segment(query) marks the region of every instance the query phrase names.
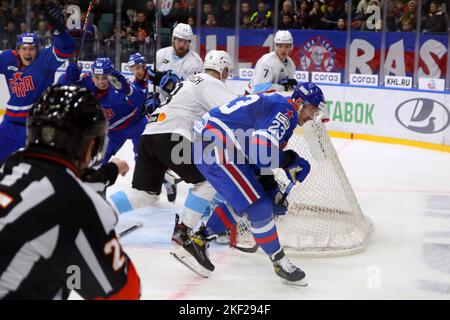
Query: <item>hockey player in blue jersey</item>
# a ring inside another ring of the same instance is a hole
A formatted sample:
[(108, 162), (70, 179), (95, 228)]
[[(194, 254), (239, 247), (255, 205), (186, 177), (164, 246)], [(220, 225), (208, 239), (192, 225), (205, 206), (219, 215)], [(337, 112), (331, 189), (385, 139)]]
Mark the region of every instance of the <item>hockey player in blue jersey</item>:
[(59, 79), (59, 83), (64, 85), (75, 84), (86, 88), (94, 94), (104, 109), (107, 118), (109, 122), (108, 145), (103, 162), (106, 163), (122, 147), (126, 140), (131, 139), (133, 143), (133, 149), (136, 157), (137, 153), (140, 137), (147, 123), (145, 101), (145, 95), (141, 90), (134, 88), (124, 76), (118, 71), (114, 70), (114, 66), (112, 62), (109, 58), (97, 58), (94, 62), (90, 73), (81, 74), (81, 70), (76, 63), (70, 63), (65, 72)]
[(52, 45), (47, 48), (39, 48), (39, 39), (32, 33), (24, 33), (18, 36), (16, 44), (16, 50), (6, 50), (0, 54), (0, 73), (5, 76), (10, 96), (6, 106), (6, 112), (0, 126), (0, 163), (13, 152), (25, 146), (26, 136), (26, 119), (35, 101), (54, 81), (55, 72), (67, 59), (71, 57), (75, 49), (74, 41), (65, 29), (64, 15), (58, 9), (54, 8), (46, 11), (45, 15), (52, 30)]
[(273, 216), (273, 209), (277, 190), (265, 190), (257, 177), (271, 174), (271, 169), (282, 168), (292, 183), (304, 181), (310, 170), (309, 162), (301, 157), (293, 150), (283, 150), (297, 125), (302, 125), (307, 121), (314, 119), (321, 113), (326, 113), (324, 106), (324, 97), (321, 89), (312, 83), (304, 83), (296, 87), (290, 99), (277, 94), (270, 95), (258, 94), (238, 98), (226, 104), (211, 110), (195, 126), (196, 140), (193, 148), (194, 160), (199, 170), (213, 187), (222, 195), (226, 202), (216, 207), (205, 226), (201, 227), (194, 235), (185, 236), (184, 243), (172, 252), (176, 258), (201, 275), (207, 277), (214, 269), (214, 265), (210, 262), (207, 251), (209, 241), (236, 223), (235, 215), (241, 216), (246, 213), (251, 223), (251, 231), (256, 242), (271, 259), (277, 275), (286, 283), (303, 286), (307, 285), (304, 272), (288, 260), (280, 244)]
[[(129, 70), (133, 73), (134, 77), (132, 84), (137, 88), (140, 88), (144, 93), (148, 99), (153, 99), (153, 91), (152, 85), (154, 84), (158, 86), (168, 94), (172, 92), (176, 85), (180, 80), (178, 76), (170, 70), (162, 72), (154, 70), (146, 65), (144, 58), (140, 53), (135, 53), (130, 55), (128, 62), (128, 66)], [(159, 99), (159, 94), (157, 94), (157, 95)]]

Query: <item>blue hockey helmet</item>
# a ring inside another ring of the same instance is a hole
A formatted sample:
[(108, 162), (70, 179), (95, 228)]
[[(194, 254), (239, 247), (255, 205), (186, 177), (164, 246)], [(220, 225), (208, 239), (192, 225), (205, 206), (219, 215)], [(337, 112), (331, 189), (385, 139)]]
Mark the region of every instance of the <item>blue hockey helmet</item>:
[(305, 82), (297, 85), (294, 90), (291, 96), (292, 101), (296, 101), (300, 98), (303, 104), (311, 104), (315, 107), (320, 109), (322, 103), (325, 103), (324, 95), (322, 91), (316, 84), (309, 82)]
[(16, 46), (19, 47), (26, 44), (31, 45), (38, 47), (39, 47), (40, 43), (39, 39), (36, 34), (30, 33), (23, 33), (17, 36)]
[(321, 122), (326, 122), (330, 120), (328, 112), (325, 104), (325, 100), (324, 95), (321, 89), (315, 84), (311, 82), (306, 82), (302, 83), (299, 83), (295, 88), (291, 96), (292, 101), (295, 102), (300, 98), (302, 105), (308, 104), (312, 105), (319, 110), (317, 117), (323, 121)]
[(111, 73), (114, 69), (114, 65), (110, 58), (105, 57), (107, 58), (97, 58), (94, 62), (92, 66), (92, 73), (98, 75), (107, 75)]
[(144, 64), (145, 66), (145, 61), (143, 56), (139, 53), (133, 53), (135, 54), (131, 54), (128, 61), (128, 66), (129, 68), (139, 64)]

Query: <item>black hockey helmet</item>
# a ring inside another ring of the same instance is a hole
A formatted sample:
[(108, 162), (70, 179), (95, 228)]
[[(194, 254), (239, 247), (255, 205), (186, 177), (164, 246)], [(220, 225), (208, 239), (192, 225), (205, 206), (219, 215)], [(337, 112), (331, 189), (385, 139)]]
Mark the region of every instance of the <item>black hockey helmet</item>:
[(81, 160), (89, 142), (95, 139), (95, 145), (92, 151), (92, 159), (97, 161), (102, 158), (107, 141), (106, 137), (108, 125), (103, 109), (95, 98), (93, 94), (86, 89), (78, 86), (70, 86), (52, 85), (40, 96), (33, 106), (32, 110), (27, 120), (27, 147), (34, 146), (42, 146), (63, 154), (71, 160)]

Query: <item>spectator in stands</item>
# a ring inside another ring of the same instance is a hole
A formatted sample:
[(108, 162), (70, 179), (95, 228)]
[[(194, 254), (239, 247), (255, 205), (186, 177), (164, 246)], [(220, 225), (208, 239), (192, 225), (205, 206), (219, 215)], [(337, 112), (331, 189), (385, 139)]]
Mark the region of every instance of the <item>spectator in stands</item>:
[(189, 18), (189, 16), (193, 17), (194, 21), (196, 20), (195, 18), (197, 14), (196, 11), (196, 5), (195, 0), (189, 0), (189, 1), (187, 5), (187, 9), (186, 14), (187, 14)]
[(321, 5), (319, 1), (317, 0), (313, 2), (312, 8), (309, 14), (310, 16), (310, 28), (313, 29), (321, 29), (322, 27), (322, 22), (323, 14), (321, 10)]
[(241, 17), (241, 22), (240, 27), (243, 29), (250, 29), (252, 28), (252, 24), (250, 20), (250, 16), (249, 15), (245, 15)]
[(310, 25), (310, 18), (309, 14), (310, 10), (309, 5), (307, 0), (302, 0), (297, 8), (296, 15), (296, 28), (301, 29), (308, 29)]
[(33, 3), (31, 10), (42, 15), (45, 10), (45, 5), (43, 0), (34, 0)]
[(145, 17), (146, 15), (146, 20), (152, 22), (152, 24), (155, 20), (156, 7), (154, 1), (152, 0), (148, 1), (147, 1), (145, 10), (144, 11)]
[(381, 31), (382, 27), (382, 21), (381, 16), (372, 16), (377, 12), (381, 12), (381, 8), (379, 8), (379, 4), (377, 0), (371, 0), (368, 7), (366, 12), (365, 21), (361, 28), (362, 31)]
[(169, 13), (166, 17), (165, 19), (166, 23), (166, 27), (172, 27), (177, 23), (187, 23), (187, 17), (188, 19), (186, 12), (182, 7), (181, 9), (181, 5), (179, 1), (175, 1), (172, 6), (172, 8)]
[(285, 0), (284, 2), (283, 0), (282, 8), (279, 15), (280, 19), (283, 15), (288, 15), (293, 17), (295, 13), (293, 4), (292, 4), (291, 0)]
[(16, 30), (20, 30), (20, 23), (24, 22), (25, 21), (23, 16), (17, 7), (13, 7), (9, 16), (8, 15), (9, 20), (15, 24), (15, 28)]
[(447, 19), (444, 13), (443, 12), (438, 10), (438, 3), (434, 1), (430, 3), (429, 8), (429, 13), (424, 17), (423, 26), (422, 25), (423, 32), (429, 32), (433, 33), (446, 32), (447, 30)]
[(250, 20), (252, 24), (253, 28), (270, 28), (273, 26), (272, 19), (272, 14), (270, 10), (268, 9), (266, 4), (262, 1), (261, 0), (258, 4), (258, 8), (256, 12), (253, 13), (250, 19)]
[(133, 42), (135, 49), (139, 52), (144, 52), (144, 48), (150, 43), (150, 39), (144, 29), (138, 29), (136, 36), (133, 40)]
[(6, 49), (14, 49), (16, 42), (18, 33), (19, 34), (14, 23), (10, 21), (10, 23), (9, 21), (5, 30), (4, 40), (6, 40), (6, 44), (5, 45)]
[(209, 14), (205, 23), (205, 27), (209, 27), (210, 28), (214, 27), (218, 27), (218, 25), (214, 14)]
[(201, 22), (202, 26), (204, 26), (206, 22), (207, 18), (208, 20), (208, 15), (213, 14), (214, 14), (213, 8), (211, 3), (207, 2), (204, 2), (203, 5), (201, 18)]
[(137, 16), (137, 20), (131, 26), (133, 30), (137, 33), (139, 29), (140, 29), (144, 30), (147, 35), (151, 34), (153, 31), (153, 27), (152, 23), (149, 20), (148, 21), (144, 12), (138, 12)]
[(391, 15), (395, 17), (395, 18), (397, 22), (400, 18), (405, 12), (405, 6), (403, 0), (397, 0), (395, 3), (395, 7), (392, 9), (391, 14)]
[(39, 22), (38, 26), (38, 30), (34, 32), (38, 37), (39, 38), (41, 47), (45, 47), (51, 43), (51, 34), (49, 30), (48, 29), (46, 21), (43, 20)]
[(240, 15), (242, 16), (246, 15), (251, 16), (251, 7), (248, 1), (245, 1), (241, 3), (241, 10)]
[(293, 29), (297, 27), (296, 26), (295, 20), (293, 15), (285, 14), (284, 13), (281, 17), (281, 20), (279, 24), (278, 29), (283, 30)]
[(195, 17), (193, 16), (189, 16), (187, 22), (187, 24), (191, 26), (191, 28), (195, 28), (196, 26)]
[(232, 28), (235, 26), (235, 11), (233, 8), (230, 0), (222, 0), (221, 3), (220, 7), (217, 12), (218, 22), (219, 27)]
[(0, 30), (3, 30), (6, 26), (8, 22), (8, 20), (3, 11), (1, 9), (0, 11)]
[(356, 13), (357, 14), (365, 15), (367, 11), (367, 9), (369, 5), (370, 0), (360, 0), (357, 6)]
[(53, 0), (51, 1), (53, 5), (63, 12), (64, 8), (62, 1), (63, 0)]
[(5, 0), (2, 0), (1, 3), (0, 9), (5, 15), (9, 15), (10, 11), (11, 11), (12, 7), (9, 1)]
[(26, 33), (27, 31), (27, 26), (25, 22), (21, 22), (19, 26), (20, 33)]
[(416, 9), (416, 1), (412, 0), (410, 0), (407, 5), (407, 10), (400, 18), (398, 22), (398, 25), (400, 30), (405, 32), (409, 32), (415, 30), (416, 22), (417, 18)]
[(345, 22), (345, 20), (343, 18), (339, 18), (337, 22), (335, 30), (340, 31), (346, 31), (347, 29)]
[(336, 28), (338, 18), (339, 14), (336, 10), (334, 1), (330, 1), (326, 6), (326, 11), (323, 17), (322, 18), (322, 28), (325, 29), (331, 30)]
[(30, 11), (29, 13), (31, 25), (30, 23), (30, 30), (34, 31), (33, 32), (38, 30), (39, 26), (39, 22), (43, 20), (39, 20), (35, 12), (34, 11)]

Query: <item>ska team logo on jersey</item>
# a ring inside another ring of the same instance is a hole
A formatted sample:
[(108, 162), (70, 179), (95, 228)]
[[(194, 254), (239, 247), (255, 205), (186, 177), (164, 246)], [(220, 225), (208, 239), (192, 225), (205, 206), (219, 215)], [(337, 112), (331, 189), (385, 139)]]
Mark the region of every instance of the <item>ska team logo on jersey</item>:
[(307, 41), (301, 46), (300, 55), (300, 61), (302, 69), (306, 71), (315, 72), (328, 72), (333, 71), (335, 63), (336, 53), (334, 48), (330, 42), (326, 39), (319, 36), (318, 37), (312, 38)]

